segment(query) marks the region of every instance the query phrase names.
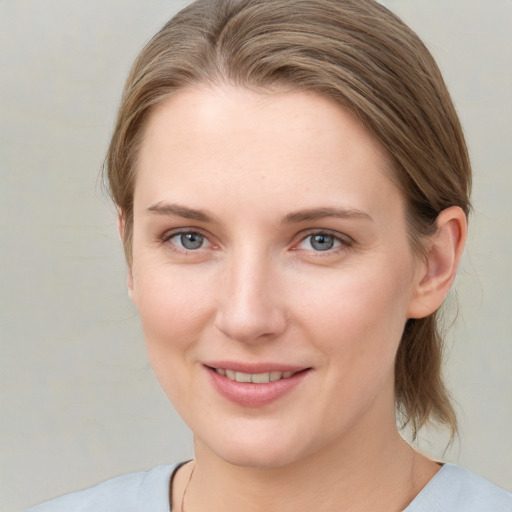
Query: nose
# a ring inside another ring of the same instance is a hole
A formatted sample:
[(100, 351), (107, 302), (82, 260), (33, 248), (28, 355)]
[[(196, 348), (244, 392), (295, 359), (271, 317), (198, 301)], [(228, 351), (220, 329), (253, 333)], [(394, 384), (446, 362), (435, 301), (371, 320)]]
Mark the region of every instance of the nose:
[(284, 296), (279, 277), (279, 273), (266, 258), (258, 256), (254, 253), (232, 260), (223, 276), (224, 277), (219, 296), (219, 302), (214, 325), (226, 336), (234, 340), (245, 343), (259, 342), (274, 339), (286, 330), (287, 319), (284, 304)]

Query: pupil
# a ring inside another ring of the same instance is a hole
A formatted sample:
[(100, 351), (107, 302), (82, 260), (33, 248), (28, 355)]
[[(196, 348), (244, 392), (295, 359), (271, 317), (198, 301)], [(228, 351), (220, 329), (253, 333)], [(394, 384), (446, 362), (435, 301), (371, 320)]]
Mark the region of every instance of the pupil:
[(203, 236), (197, 233), (185, 233), (181, 235), (181, 242), (184, 248), (189, 249), (196, 249), (200, 248), (203, 242)]
[(332, 236), (328, 235), (315, 235), (312, 237), (311, 244), (315, 250), (322, 251), (328, 250), (332, 248), (334, 244), (334, 240)]

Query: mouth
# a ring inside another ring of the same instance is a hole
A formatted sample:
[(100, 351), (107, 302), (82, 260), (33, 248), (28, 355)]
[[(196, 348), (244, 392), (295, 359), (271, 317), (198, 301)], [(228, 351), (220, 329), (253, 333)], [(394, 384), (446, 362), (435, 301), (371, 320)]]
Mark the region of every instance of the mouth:
[(290, 393), (304, 381), (314, 368), (310, 367), (301, 367), (269, 363), (253, 364), (226, 362), (203, 364), (208, 372), (212, 385), (222, 397), (240, 406), (255, 408), (265, 406), (283, 398)]
[(226, 377), (227, 379), (241, 383), (269, 384), (268, 383), (290, 378), (296, 374), (307, 369), (296, 371), (270, 371), (259, 373), (248, 373), (222, 368), (210, 368), (218, 374)]

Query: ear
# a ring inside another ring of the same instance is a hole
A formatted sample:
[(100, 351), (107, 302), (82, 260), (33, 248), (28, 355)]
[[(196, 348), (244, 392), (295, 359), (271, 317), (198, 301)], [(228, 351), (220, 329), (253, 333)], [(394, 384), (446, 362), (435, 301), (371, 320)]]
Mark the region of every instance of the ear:
[(451, 288), (454, 281), (467, 237), (467, 222), (466, 215), (460, 207), (453, 206), (444, 210), (439, 215), (436, 222), (437, 228), (436, 232), (428, 241), (426, 259), (425, 263), (421, 265), (417, 283), (409, 307), (408, 318), (423, 318), (437, 310), (441, 305)]
[[(125, 222), (124, 217), (122, 211), (118, 208), (117, 222), (118, 230), (121, 240), (124, 241), (125, 231)], [(133, 275), (131, 266), (128, 266), (127, 273), (128, 296), (133, 301)]]

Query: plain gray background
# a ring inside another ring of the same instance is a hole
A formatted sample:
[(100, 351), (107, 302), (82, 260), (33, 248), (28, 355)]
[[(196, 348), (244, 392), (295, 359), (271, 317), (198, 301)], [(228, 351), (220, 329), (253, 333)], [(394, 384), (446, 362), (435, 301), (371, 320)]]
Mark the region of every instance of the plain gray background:
[[(147, 361), (136, 311), (128, 300), (123, 255), (116, 231), (114, 210), (102, 193), (98, 177), (126, 73), (141, 46), (185, 2), (154, 0), (0, 0), (0, 150), (1, 238), (0, 293), (1, 336), (0, 359), (0, 510), (9, 512), (119, 474), (191, 457), (193, 441), (160, 389)], [(462, 434), (443, 458), (460, 464), (512, 490), (512, 370), (512, 281), (511, 277), (512, 227), (512, 0), (388, 0), (384, 2), (419, 33), (439, 61), (464, 125), (474, 167), (474, 207), (470, 240), (457, 282), (459, 315), (448, 342), (447, 380), (458, 405)], [(421, 447), (434, 456), (442, 458), (447, 436), (431, 430), (422, 436)]]

